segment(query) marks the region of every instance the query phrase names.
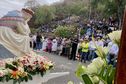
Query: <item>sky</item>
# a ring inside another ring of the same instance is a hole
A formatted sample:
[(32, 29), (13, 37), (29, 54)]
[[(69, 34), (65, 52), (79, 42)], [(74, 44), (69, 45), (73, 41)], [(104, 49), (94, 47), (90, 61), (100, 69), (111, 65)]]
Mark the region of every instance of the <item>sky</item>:
[[(29, 0), (0, 0), (0, 17), (1, 17), (7, 13), (8, 11), (15, 10), (22, 10), (20, 9), (24, 7), (24, 3), (28, 1)], [(59, 1), (61, 0), (37, 0), (41, 5), (46, 4), (51, 4), (55, 2)]]

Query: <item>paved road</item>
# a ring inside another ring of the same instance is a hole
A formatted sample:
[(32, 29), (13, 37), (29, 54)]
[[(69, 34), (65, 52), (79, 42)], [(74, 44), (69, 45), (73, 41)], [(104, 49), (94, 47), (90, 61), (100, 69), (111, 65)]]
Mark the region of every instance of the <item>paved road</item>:
[[(67, 84), (69, 80), (70, 81), (73, 81), (74, 83), (75, 84), (80, 84), (80, 80), (77, 78), (76, 78), (75, 74), (74, 74), (79, 63), (79, 61), (75, 61), (69, 60), (65, 57), (60, 56), (52, 54), (50, 54), (46, 52), (42, 52), (40, 53), (44, 56), (48, 56), (47, 57), (54, 62), (54, 69), (50, 71), (52, 72), (50, 73), (64, 72), (69, 72), (70, 74), (63, 76), (59, 76), (61, 77), (54, 78), (50, 80), (45, 83), (42, 84)], [(82, 63), (85, 65), (87, 64)]]

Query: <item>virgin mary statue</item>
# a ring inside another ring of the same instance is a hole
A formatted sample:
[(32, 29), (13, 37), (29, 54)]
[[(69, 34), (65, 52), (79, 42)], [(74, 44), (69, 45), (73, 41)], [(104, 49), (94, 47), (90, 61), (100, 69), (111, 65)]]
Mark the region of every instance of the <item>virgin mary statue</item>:
[(7, 14), (0, 19), (0, 59), (10, 58), (22, 56), (29, 54), (31, 50), (29, 44), (30, 39), (29, 35), (30, 31), (29, 27), (27, 23), (29, 21), (33, 14), (33, 11), (29, 9), (24, 8), (20, 11), (18, 11), (16, 10), (8, 12)]

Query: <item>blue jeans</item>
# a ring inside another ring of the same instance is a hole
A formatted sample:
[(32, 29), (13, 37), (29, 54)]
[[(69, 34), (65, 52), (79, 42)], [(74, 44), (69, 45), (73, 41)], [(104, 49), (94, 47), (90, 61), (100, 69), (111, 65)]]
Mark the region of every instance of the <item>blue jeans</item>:
[(89, 53), (89, 58), (87, 59), (92, 60), (97, 57), (95, 51), (96, 50), (90, 50)]
[(113, 59), (117, 56), (113, 54), (108, 54), (107, 61), (108, 59), (108, 64), (110, 64), (114, 66), (116, 66), (116, 58), (114, 61)]
[(87, 60), (88, 52), (82, 52), (81, 61), (83, 60), (86, 61)]
[(42, 47), (42, 42), (36, 42), (36, 49), (39, 49), (39, 51)]

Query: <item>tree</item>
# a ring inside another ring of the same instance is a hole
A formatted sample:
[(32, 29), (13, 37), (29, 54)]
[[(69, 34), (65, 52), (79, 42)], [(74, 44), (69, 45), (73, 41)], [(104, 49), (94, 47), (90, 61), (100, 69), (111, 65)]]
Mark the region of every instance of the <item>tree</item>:
[(70, 26), (58, 26), (54, 32), (55, 35), (59, 37), (64, 37), (62, 38), (66, 37), (64, 38), (71, 37), (74, 35), (75, 35), (76, 32), (74, 27)]
[(96, 12), (100, 13), (97, 11), (101, 10), (103, 13), (101, 14), (105, 14), (103, 16), (109, 17), (115, 14), (116, 14), (120, 13), (120, 17), (122, 17), (122, 16), (126, 2), (126, 1), (122, 0), (90, 0), (90, 4), (92, 9), (95, 9), (92, 11), (98, 13)]
[(47, 6), (46, 5), (42, 6), (36, 9), (35, 12), (35, 16), (36, 20), (35, 18), (35, 23), (39, 25), (44, 24), (50, 22), (53, 18), (54, 20), (56, 9), (55, 11), (55, 7), (51, 6)]
[(61, 17), (61, 14), (63, 18), (65, 18), (73, 15), (80, 16), (84, 16), (82, 17), (87, 16), (88, 6), (87, 8), (88, 3), (87, 5), (88, 1), (89, 0), (64, 0), (64, 2), (63, 3), (59, 3), (54, 5), (56, 8), (56, 13), (57, 17)]

